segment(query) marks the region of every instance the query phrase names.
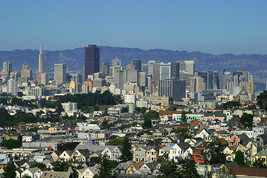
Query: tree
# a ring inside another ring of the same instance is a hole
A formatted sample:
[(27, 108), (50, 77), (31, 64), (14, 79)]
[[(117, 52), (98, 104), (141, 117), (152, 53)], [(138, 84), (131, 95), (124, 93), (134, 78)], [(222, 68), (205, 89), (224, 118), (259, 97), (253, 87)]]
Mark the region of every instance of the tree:
[(183, 123), (187, 122), (186, 115), (186, 113), (183, 109), (181, 117), (181, 122), (185, 122)]
[(148, 112), (144, 114), (144, 119), (158, 119), (159, 117), (159, 113), (157, 111), (152, 110), (148, 111)]
[(184, 159), (180, 159), (179, 158), (178, 163), (182, 165), (182, 168), (179, 169), (180, 174), (182, 174), (182, 177), (192, 178), (193, 177), (200, 177), (200, 175), (198, 173), (196, 165), (194, 160), (192, 156), (193, 155), (188, 156), (188, 157)]
[(150, 119), (149, 118), (145, 118), (143, 125), (144, 130), (145, 129), (148, 129), (152, 127), (152, 123)]
[(257, 98), (257, 103), (261, 110), (262, 109), (266, 111), (267, 111), (267, 90), (265, 90), (261, 93), (260, 94)]
[(223, 145), (221, 143), (220, 139), (218, 137), (214, 137), (212, 141), (207, 144), (207, 147), (208, 151), (202, 154), (205, 156), (205, 160), (206, 164), (213, 164), (220, 163), (224, 164), (226, 160), (226, 156), (223, 152)]
[(113, 167), (112, 166), (109, 162), (109, 161), (106, 157), (106, 155), (103, 155), (105, 156), (101, 159), (100, 164), (99, 173), (93, 177), (96, 178), (111, 178), (112, 176), (112, 171)]
[(190, 130), (187, 128), (179, 128), (175, 130), (175, 134), (179, 134), (180, 135), (186, 139), (187, 138), (192, 138), (191, 133), (190, 135)]
[(46, 168), (46, 165), (43, 163), (37, 163), (39, 162), (35, 163), (30, 166), (31, 168), (34, 167), (42, 168)]
[(158, 170), (160, 171), (162, 176), (158, 176), (161, 177), (165, 177), (170, 178), (179, 176), (178, 175), (177, 168), (178, 170), (177, 164), (173, 161), (168, 161), (168, 163), (166, 164), (161, 165), (160, 169)]
[(244, 155), (242, 151), (238, 150), (235, 155), (235, 159), (234, 160), (238, 165), (245, 166), (244, 157)]
[(108, 145), (121, 145), (122, 146), (124, 142), (126, 137), (120, 137), (113, 139), (106, 143)]
[(240, 123), (243, 127), (248, 128), (252, 128), (253, 124), (253, 115), (251, 114), (243, 113), (243, 114), (240, 119)]
[(121, 113), (125, 113), (128, 112), (128, 108), (127, 107), (123, 107), (121, 110)]
[(252, 165), (253, 168), (267, 168), (267, 165), (263, 163), (265, 162), (260, 158), (259, 158), (255, 160)]
[(136, 113), (140, 113), (141, 111), (142, 110), (138, 107), (136, 107), (135, 110)]
[(140, 114), (145, 114), (146, 112), (146, 108), (144, 107), (142, 107), (140, 112), (142, 113)]
[(128, 137), (123, 137), (126, 139), (124, 139), (121, 151), (122, 152), (121, 159), (124, 163), (125, 162), (131, 160), (132, 160), (133, 154), (132, 156), (131, 148), (131, 144)]
[(2, 143), (2, 145), (3, 147), (7, 147), (9, 149), (18, 148), (22, 146), (22, 142), (18, 140), (8, 139), (10, 140), (4, 140)]
[(3, 175), (7, 178), (15, 178), (16, 176), (16, 171), (15, 173), (16, 167), (13, 162), (9, 162), (5, 168), (4, 167), (4, 171)]

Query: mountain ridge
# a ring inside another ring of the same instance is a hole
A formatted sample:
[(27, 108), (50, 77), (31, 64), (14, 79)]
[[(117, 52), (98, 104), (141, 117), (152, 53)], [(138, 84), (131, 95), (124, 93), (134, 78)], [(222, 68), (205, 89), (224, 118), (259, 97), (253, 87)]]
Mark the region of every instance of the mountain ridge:
[[(116, 55), (122, 60), (122, 65), (127, 65), (131, 59), (140, 59), (143, 63), (147, 63), (148, 60), (157, 60), (173, 62), (179, 60), (195, 60), (197, 71), (204, 71), (211, 70), (222, 71), (223, 68), (231, 72), (243, 69), (242, 64), (244, 65), (244, 69), (250, 71), (254, 76), (256, 81), (265, 83), (267, 76), (267, 55), (257, 54), (240, 54), (236, 55), (231, 53), (219, 54), (217, 55), (199, 51), (194, 51), (190, 52), (185, 50), (181, 51), (177, 50), (155, 49), (149, 49), (145, 50), (138, 48), (119, 47), (107, 46), (99, 46), (101, 51), (100, 58), (100, 62), (108, 62), (111, 64), (112, 59), (114, 59)], [(66, 63), (68, 70), (80, 73), (82, 72), (82, 64), (84, 60), (84, 48), (80, 47), (74, 49), (58, 50), (53, 51), (47, 50), (43, 51), (44, 56), (45, 70), (48, 72), (53, 72), (53, 65), (56, 63)], [(28, 63), (35, 74), (37, 68), (39, 51), (36, 49), (16, 49), (9, 51), (0, 51), (1, 67), (3, 61), (10, 61), (13, 65), (14, 71), (20, 71), (23, 63)]]

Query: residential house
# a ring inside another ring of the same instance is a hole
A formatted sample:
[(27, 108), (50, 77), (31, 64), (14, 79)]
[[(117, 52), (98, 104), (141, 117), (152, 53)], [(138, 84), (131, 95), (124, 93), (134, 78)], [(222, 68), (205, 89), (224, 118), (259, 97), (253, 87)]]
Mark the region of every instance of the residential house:
[(51, 155), (53, 161), (56, 162), (60, 160), (60, 157), (59, 157), (62, 153), (64, 151), (53, 151)]
[(86, 167), (82, 169), (77, 169), (78, 174), (78, 178), (93, 178), (97, 173), (98, 175), (99, 170), (95, 167), (94, 166), (92, 167)]
[(197, 138), (202, 138), (203, 140), (208, 141), (211, 139), (211, 135), (207, 130), (203, 128), (204, 129), (199, 130), (199, 132), (194, 136)]
[(118, 165), (114, 170), (114, 172), (117, 172), (119, 174), (126, 174), (127, 169), (133, 164), (133, 161), (126, 161), (128, 162), (123, 162)]
[(36, 167), (32, 167), (34, 168), (29, 168), (24, 170), (21, 174), (21, 177), (30, 176), (28, 177), (36, 178), (40, 178), (43, 173), (42, 170)]
[(150, 163), (151, 162), (157, 161), (157, 152), (153, 147), (152, 149), (148, 149), (146, 152), (146, 162)]
[(75, 162), (82, 163), (89, 162), (90, 157), (90, 153), (89, 150), (85, 149), (83, 150), (76, 150), (72, 153), (71, 158), (72, 161)]
[(67, 172), (55, 171), (43, 171), (43, 173), (41, 177), (42, 178), (69, 178), (73, 177), (73, 171), (71, 167), (72, 166), (70, 166)]
[(146, 149), (145, 148), (141, 146), (135, 145), (132, 150), (133, 150), (133, 161), (137, 162), (144, 161), (145, 161), (147, 157), (146, 153)]
[(267, 164), (267, 149), (265, 150), (264, 150), (252, 156), (252, 160), (254, 163), (257, 159), (261, 159), (266, 166)]
[(144, 162), (145, 161), (139, 161), (141, 162), (134, 163), (131, 165), (130, 166), (126, 171), (126, 174), (136, 174), (137, 169), (138, 170), (143, 166)]
[(59, 156), (59, 159), (64, 161), (67, 162), (71, 160), (71, 158), (73, 151), (71, 150), (67, 150), (63, 151)]

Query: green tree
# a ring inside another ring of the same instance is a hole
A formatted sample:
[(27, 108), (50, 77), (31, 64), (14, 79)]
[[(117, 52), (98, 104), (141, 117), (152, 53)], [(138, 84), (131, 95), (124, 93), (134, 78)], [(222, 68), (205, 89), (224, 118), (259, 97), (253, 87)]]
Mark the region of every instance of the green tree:
[(101, 159), (100, 164), (99, 172), (98, 174), (93, 177), (95, 178), (111, 178), (112, 176), (112, 172), (113, 168), (109, 161), (106, 157), (106, 155), (103, 155), (105, 156)]
[(135, 110), (136, 113), (140, 113), (141, 111), (142, 110), (138, 107), (136, 107)]
[(244, 155), (242, 151), (238, 150), (235, 155), (235, 157), (234, 161), (239, 165), (244, 166), (245, 164), (244, 159)]
[(2, 142), (2, 146), (5, 147), (9, 148), (7, 149), (20, 148), (22, 146), (22, 142), (20, 140), (16, 140), (10, 139), (9, 140), (5, 140)]
[(4, 171), (3, 175), (7, 178), (15, 178), (16, 176), (16, 171), (15, 173), (16, 167), (13, 162), (9, 162), (5, 168), (4, 167)]
[(140, 112), (142, 113), (140, 114), (145, 114), (147, 109), (144, 107), (142, 107)]
[(200, 175), (198, 173), (196, 165), (194, 160), (192, 156), (191, 155), (189, 156), (188, 157), (184, 159), (180, 159), (178, 160), (178, 164), (182, 165), (183, 166), (179, 169), (179, 173), (183, 175), (181, 176), (184, 177), (189, 178), (200, 177)]
[(190, 135), (190, 130), (187, 128), (179, 128), (175, 130), (175, 134), (179, 134), (180, 135), (186, 139), (187, 138), (192, 138), (191, 133)]
[(149, 118), (145, 118), (144, 120), (143, 127), (144, 129), (148, 129), (152, 127), (152, 123), (150, 119)]
[(44, 163), (40, 163), (38, 162), (33, 164), (29, 167), (35, 167), (42, 168), (46, 168), (46, 165)]
[(257, 98), (257, 103), (260, 108), (261, 109), (265, 109), (263, 110), (267, 111), (267, 90), (265, 90), (261, 93), (260, 94)]
[(157, 111), (152, 110), (148, 111), (148, 112), (144, 114), (144, 119), (158, 119), (159, 117), (159, 113)]
[(224, 147), (223, 146), (221, 143), (220, 139), (218, 137), (214, 137), (207, 145), (207, 152), (203, 153), (203, 154), (205, 157), (205, 162), (208, 164), (213, 164), (220, 163), (224, 164), (226, 160), (226, 156), (223, 152)]
[(166, 164), (161, 165), (160, 169), (159, 170), (162, 176), (158, 176), (160, 177), (164, 177), (169, 178), (178, 177), (178, 169), (177, 164), (173, 161), (168, 161), (168, 163)]
[(243, 113), (243, 114), (240, 119), (240, 123), (243, 127), (248, 128), (252, 128), (253, 124), (253, 115), (251, 114)]
[(259, 158), (257, 159), (252, 163), (252, 167), (255, 168), (267, 168), (267, 166), (262, 159)]
[(186, 113), (183, 109), (181, 116), (181, 122), (186, 123), (187, 121), (186, 117)]
[(128, 112), (128, 108), (127, 107), (123, 107), (121, 110), (121, 113), (125, 113)]
[(126, 139), (124, 139), (121, 151), (122, 152), (121, 159), (124, 163), (125, 162), (131, 160), (132, 160), (133, 154), (132, 156), (131, 148), (131, 144), (128, 137), (123, 137)]
[(106, 145), (121, 145), (122, 146), (124, 142), (126, 137), (120, 137), (113, 139), (106, 143)]

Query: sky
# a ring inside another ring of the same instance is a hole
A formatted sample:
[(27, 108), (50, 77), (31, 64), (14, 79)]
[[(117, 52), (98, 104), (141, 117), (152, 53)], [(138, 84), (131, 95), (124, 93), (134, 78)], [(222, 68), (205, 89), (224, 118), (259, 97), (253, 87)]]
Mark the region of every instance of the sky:
[(176, 50), (199, 51), (217, 54), (229, 53), (238, 54), (267, 54), (267, 0), (22, 0), (0, 0), (0, 50), (29, 49), (38, 49), (41, 41), (45, 50), (53, 50), (72, 49), (80, 47), (84, 47), (90, 44), (95, 44), (105, 46), (126, 47), (146, 49), (163, 49)]

